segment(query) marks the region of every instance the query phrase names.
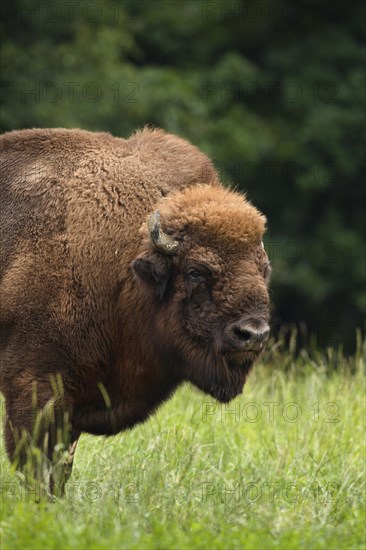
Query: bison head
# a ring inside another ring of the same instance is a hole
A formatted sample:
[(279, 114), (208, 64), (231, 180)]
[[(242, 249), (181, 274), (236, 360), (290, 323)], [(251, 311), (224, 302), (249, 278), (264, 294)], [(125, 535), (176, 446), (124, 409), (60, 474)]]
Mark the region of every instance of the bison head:
[(262, 349), (269, 335), (269, 308), (268, 285), (270, 270), (269, 262), (262, 243), (265, 221), (265, 217), (241, 195), (220, 187), (197, 185), (162, 200), (143, 228), (145, 234), (141, 252), (132, 265), (136, 278), (143, 282), (141, 299), (149, 303), (147, 316), (154, 343), (154, 351), (169, 369), (177, 370), (182, 379), (190, 381), (200, 389), (222, 402), (228, 402), (242, 391), (249, 370)]

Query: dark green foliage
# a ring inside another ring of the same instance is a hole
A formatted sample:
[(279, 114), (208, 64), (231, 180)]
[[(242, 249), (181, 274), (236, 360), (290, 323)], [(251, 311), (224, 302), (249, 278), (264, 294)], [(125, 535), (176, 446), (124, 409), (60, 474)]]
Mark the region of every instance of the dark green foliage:
[(365, 139), (364, 6), (363, 2), (273, 0), (250, 2), (212, 0), (115, 2), (108, 0), (70, 2), (62, 1), (13, 1), (3, 4), (2, 103), (1, 131), (29, 127), (81, 127), (93, 130), (105, 130), (126, 137), (136, 128), (149, 123), (188, 138), (212, 156), (225, 182), (247, 191), (249, 197), (268, 216), (269, 228), (266, 243), (274, 268), (273, 282), (274, 324), (304, 322), (322, 345), (340, 344), (353, 346), (355, 326), (362, 326), (366, 310), (364, 220), (365, 188), (363, 184)]

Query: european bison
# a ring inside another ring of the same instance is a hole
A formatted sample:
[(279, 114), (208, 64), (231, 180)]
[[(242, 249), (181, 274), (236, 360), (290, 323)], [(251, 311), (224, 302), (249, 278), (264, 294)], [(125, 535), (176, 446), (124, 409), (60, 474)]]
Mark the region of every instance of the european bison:
[[(51, 488), (63, 484), (71, 469), (73, 452), (81, 432), (112, 435), (143, 421), (186, 380), (223, 403), (240, 394), (250, 369), (268, 336), (269, 301), (267, 288), (270, 266), (261, 242), (266, 220), (244, 197), (223, 187), (210, 160), (189, 142), (161, 130), (143, 129), (126, 140), (104, 133), (59, 129), (6, 132), (1, 138), (1, 388), (6, 400), (5, 438), (8, 455), (23, 468), (30, 459), (27, 450), (30, 444), (46, 452), (41, 474), (37, 474), (37, 464), (32, 466), (37, 477), (46, 471)], [(71, 451), (59, 454), (60, 442)]]

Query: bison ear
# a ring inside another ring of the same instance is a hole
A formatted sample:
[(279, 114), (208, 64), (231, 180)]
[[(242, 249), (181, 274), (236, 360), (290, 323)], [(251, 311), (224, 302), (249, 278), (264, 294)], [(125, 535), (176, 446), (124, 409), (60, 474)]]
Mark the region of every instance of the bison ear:
[(133, 271), (138, 278), (155, 288), (155, 291), (160, 300), (164, 296), (171, 272), (171, 259), (161, 254), (153, 252), (155, 253), (142, 254), (132, 262), (132, 267)]

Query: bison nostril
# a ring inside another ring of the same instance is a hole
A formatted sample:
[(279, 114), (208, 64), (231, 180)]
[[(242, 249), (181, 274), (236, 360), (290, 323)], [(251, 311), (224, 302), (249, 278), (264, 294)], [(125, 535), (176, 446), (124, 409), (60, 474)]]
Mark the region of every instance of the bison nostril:
[(234, 329), (233, 331), (235, 335), (240, 341), (244, 343), (249, 341), (252, 337), (253, 335), (250, 331), (245, 329), (241, 329), (240, 327), (234, 327)]
[(270, 330), (268, 324), (261, 320), (255, 319), (249, 321), (247, 320), (233, 323), (227, 327), (225, 340), (229, 349), (237, 351), (243, 351), (247, 350), (254, 351), (260, 351), (263, 347), (269, 336), (269, 332)]

